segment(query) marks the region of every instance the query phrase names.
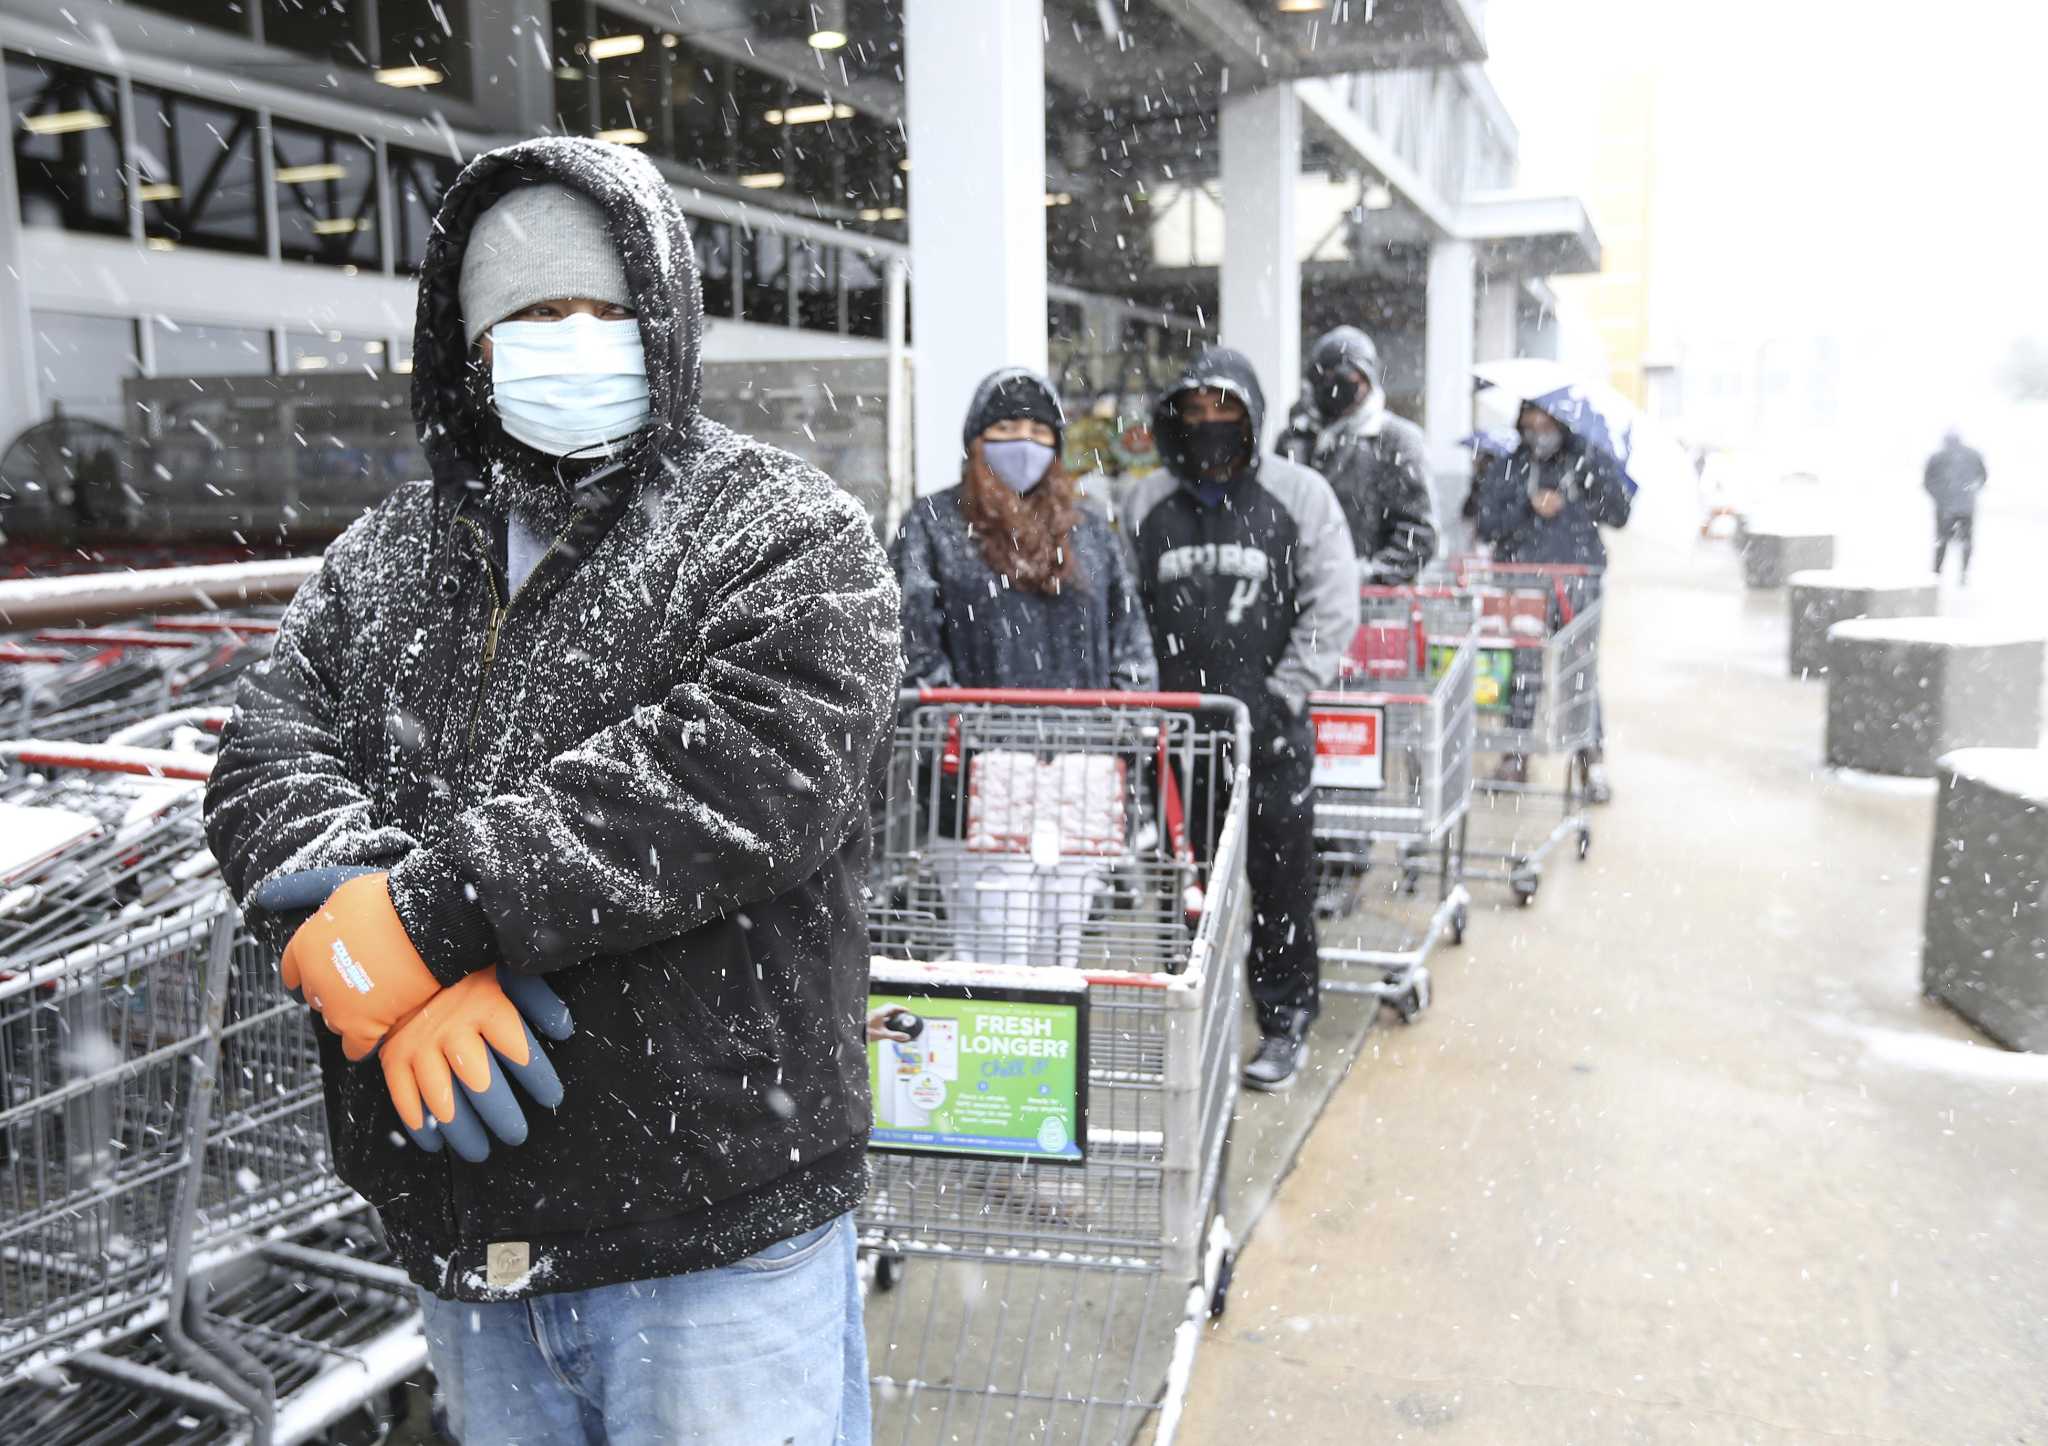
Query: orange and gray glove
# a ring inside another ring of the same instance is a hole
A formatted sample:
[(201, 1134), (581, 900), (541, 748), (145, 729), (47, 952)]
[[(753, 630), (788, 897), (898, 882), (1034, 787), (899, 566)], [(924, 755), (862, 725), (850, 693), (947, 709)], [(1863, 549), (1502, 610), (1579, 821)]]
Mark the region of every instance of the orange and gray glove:
[(525, 1142), (528, 1124), (509, 1082), (514, 1079), (535, 1102), (550, 1109), (560, 1105), (564, 1088), (527, 1022), (558, 1042), (574, 1030), (567, 1007), (539, 977), (503, 973), (492, 965), (439, 992), (391, 1033), (378, 1052), (392, 1102), (416, 1144), (435, 1152), (444, 1136), (462, 1158), (475, 1164), (489, 1157), (491, 1136), (509, 1145)]
[(320, 1012), (328, 1028), (341, 1037), (343, 1052), (351, 1060), (364, 1060), (395, 1027), (443, 989), (413, 945), (391, 900), (386, 872), (373, 872), (356, 876), (336, 888), (292, 936), (279, 965), (283, 984)]

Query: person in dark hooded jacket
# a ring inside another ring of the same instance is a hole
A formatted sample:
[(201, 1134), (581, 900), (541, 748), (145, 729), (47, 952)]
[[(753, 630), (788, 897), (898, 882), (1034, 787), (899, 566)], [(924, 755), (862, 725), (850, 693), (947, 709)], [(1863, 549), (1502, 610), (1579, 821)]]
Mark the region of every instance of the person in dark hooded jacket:
[[(906, 681), (910, 686), (1024, 689), (1152, 689), (1158, 684), (1152, 644), (1124, 551), (1104, 514), (1086, 505), (1058, 457), (1065, 414), (1047, 380), (1024, 368), (1004, 368), (983, 379), (972, 398), (963, 431), (963, 480), (913, 502), (896, 540), (895, 561), (901, 585)], [(1039, 868), (1030, 857), (963, 845), (959, 817), (940, 817), (927, 848), (945, 898), (957, 956), (990, 963), (1076, 964), (1087, 914), (1105, 882), (1099, 859), (1078, 858)]]
[[(1602, 448), (1587, 445), (1541, 408), (1524, 404), (1517, 419), (1517, 444), (1510, 455), (1491, 464), (1478, 485), (1477, 538), (1490, 546), (1496, 562), (1553, 565), (1592, 569), (1567, 583), (1567, 597), (1575, 608), (1587, 607), (1602, 596), (1607, 553), (1600, 528), (1626, 526), (1633, 499), (1620, 465)], [(1612, 799), (1604, 752), (1604, 724), (1597, 693), (1597, 673), (1589, 663), (1580, 685), (1593, 693), (1594, 742), (1580, 758), (1590, 801), (1604, 803)], [(1535, 669), (1522, 667), (1519, 655), (1510, 688), (1510, 724), (1525, 729), (1533, 721), (1540, 676)], [(1498, 782), (1518, 786), (1527, 782), (1527, 758), (1518, 752), (1504, 757), (1495, 775)]]
[[(287, 611), (271, 660), (244, 680), (207, 792), (207, 830), (226, 881), (327, 1027), (318, 1031), (334, 1166), (377, 1210), (392, 1249), (419, 1288), (432, 1363), (462, 1441), (867, 1440), (867, 1394), (851, 1213), (865, 1191), (867, 784), (894, 712), (899, 593), (860, 505), (801, 460), (726, 430), (697, 412), (703, 310), (689, 232), (662, 176), (628, 147), (556, 137), (504, 147), (473, 160), (445, 195), (420, 278), (412, 405), (433, 477), (401, 488), (336, 540)], [(528, 976), (544, 976), (574, 1024), (546, 1046), (561, 1098), (480, 1152), (458, 1143), (460, 1116), (485, 1108), (533, 1045), (507, 1000)], [(264, 908), (267, 889), (323, 868), (358, 872), (309, 914)]]
[(1251, 797), (1246, 868), (1253, 914), (1249, 977), (1263, 1040), (1243, 1076), (1254, 1089), (1288, 1089), (1307, 1060), (1307, 1033), (1319, 1009), (1312, 770), (1315, 744), (1307, 704), (1310, 693), (1330, 686), (1359, 621), (1358, 566), (1338, 500), (1320, 474), (1281, 458), (1259, 456), (1265, 397), (1246, 357), (1220, 346), (1200, 352), (1156, 406), (1152, 426), (1166, 470), (1139, 480), (1125, 496), (1124, 521), (1165, 689), (1226, 694), (1247, 705), (1252, 721)]
[(894, 559), (902, 589), (906, 681), (914, 686), (1002, 688), (1147, 689), (1156, 686), (1157, 670), (1143, 612), (1133, 589), (1128, 562), (1106, 515), (1087, 505), (1058, 457), (1065, 417), (1049, 382), (1024, 368), (1004, 368), (984, 379), (975, 392), (963, 430), (963, 481), (914, 501), (895, 539)]
[(1309, 353), (1306, 384), (1320, 427), (1307, 463), (1325, 477), (1343, 509), (1363, 579), (1368, 583), (1401, 584), (1413, 582), (1437, 551), (1438, 539), (1426, 442), (1420, 428), (1387, 410), (1378, 351), (1368, 335), (1353, 326), (1338, 326), (1319, 339)]

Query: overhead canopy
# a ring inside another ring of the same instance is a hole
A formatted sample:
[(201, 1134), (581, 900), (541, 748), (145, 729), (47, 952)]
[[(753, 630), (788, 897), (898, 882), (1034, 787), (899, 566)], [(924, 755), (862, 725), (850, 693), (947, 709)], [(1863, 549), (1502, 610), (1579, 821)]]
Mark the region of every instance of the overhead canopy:
[(1574, 196), (1498, 192), (1469, 197), (1457, 207), (1454, 224), (1457, 237), (1477, 243), (1481, 267), (1489, 271), (1542, 275), (1587, 274), (1601, 269), (1602, 246), (1583, 202)]

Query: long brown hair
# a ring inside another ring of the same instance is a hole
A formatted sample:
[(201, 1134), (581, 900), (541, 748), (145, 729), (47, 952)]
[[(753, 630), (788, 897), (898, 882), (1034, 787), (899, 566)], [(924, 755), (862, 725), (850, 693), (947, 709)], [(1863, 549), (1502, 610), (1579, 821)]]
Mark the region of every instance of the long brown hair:
[(982, 439), (971, 442), (963, 474), (962, 511), (990, 569), (1008, 578), (1014, 588), (1048, 594), (1059, 594), (1073, 582), (1077, 568), (1070, 535), (1079, 519), (1077, 484), (1056, 456), (1042, 479), (1029, 493), (1019, 494), (994, 475), (984, 459)]

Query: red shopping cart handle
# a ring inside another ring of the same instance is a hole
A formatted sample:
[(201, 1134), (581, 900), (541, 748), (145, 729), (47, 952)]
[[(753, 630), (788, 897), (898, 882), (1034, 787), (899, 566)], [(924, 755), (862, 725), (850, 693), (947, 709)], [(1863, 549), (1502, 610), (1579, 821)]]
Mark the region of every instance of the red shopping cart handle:
[(17, 664), (63, 663), (75, 660), (78, 655), (57, 650), (26, 648), (15, 645), (0, 645), (0, 665)]
[(919, 703), (1010, 704), (1036, 706), (1117, 707), (1190, 710), (1231, 705), (1236, 701), (1217, 695), (1183, 692), (1148, 692), (1108, 690), (1013, 689), (989, 688), (920, 688), (913, 694)]
[(250, 619), (156, 618), (150, 623), (153, 628), (167, 632), (180, 633), (274, 634), (280, 631), (281, 624), (274, 620)]
[(35, 636), (35, 641), (60, 644), (81, 644), (114, 649), (131, 647), (162, 650), (191, 648), (194, 644), (194, 638), (173, 633), (106, 629), (53, 629), (40, 630)]
[(78, 743), (50, 740), (27, 739), (0, 741), (0, 758), (26, 766), (136, 775), (184, 781), (204, 781), (209, 778), (215, 761), (212, 756), (119, 745)]

